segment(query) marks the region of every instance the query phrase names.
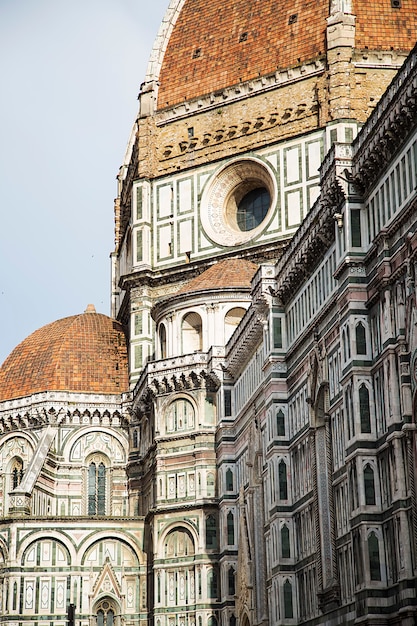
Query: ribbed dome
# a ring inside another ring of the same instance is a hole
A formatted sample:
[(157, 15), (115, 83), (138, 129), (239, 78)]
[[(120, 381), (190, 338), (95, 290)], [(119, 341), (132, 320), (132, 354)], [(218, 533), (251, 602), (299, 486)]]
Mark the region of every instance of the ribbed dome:
[(102, 314), (96, 313), (94, 308), (90, 304), (85, 313), (65, 318), (51, 323), (35, 331), (14, 349), (0, 369), (0, 401), (18, 398), (42, 391), (65, 391), (117, 394), (128, 390), (127, 350), (125, 337), (120, 323)]
[[(163, 57), (159, 75), (158, 110), (170, 106), (262, 76), (317, 58), (325, 53), (327, 19), (329, 15), (329, 0), (250, 0), (178, 0), (175, 12), (171, 1), (170, 10), (176, 17)], [(402, 0), (401, 8), (392, 7), (390, 0), (375, 3), (368, 0), (352, 0), (352, 12), (356, 17), (356, 49), (411, 50), (416, 40), (417, 4), (414, 0)]]
[(204, 290), (228, 288), (245, 288), (249, 289), (251, 286), (251, 281), (258, 267), (255, 263), (242, 259), (228, 259), (216, 263), (196, 277), (178, 291), (177, 294), (185, 294)]

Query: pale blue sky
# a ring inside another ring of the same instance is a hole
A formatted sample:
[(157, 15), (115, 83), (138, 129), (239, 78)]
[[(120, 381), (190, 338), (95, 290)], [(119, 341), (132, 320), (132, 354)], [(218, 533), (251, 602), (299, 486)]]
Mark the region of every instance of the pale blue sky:
[(88, 303), (93, 303), (99, 312), (110, 314), (110, 254), (113, 248), (113, 200), (116, 194), (116, 177), (137, 111), (137, 95), (144, 78), (151, 49), (169, 0), (24, 0), (0, 0), (0, 328), (0, 364), (17, 344), (36, 329), (54, 320), (84, 311)]

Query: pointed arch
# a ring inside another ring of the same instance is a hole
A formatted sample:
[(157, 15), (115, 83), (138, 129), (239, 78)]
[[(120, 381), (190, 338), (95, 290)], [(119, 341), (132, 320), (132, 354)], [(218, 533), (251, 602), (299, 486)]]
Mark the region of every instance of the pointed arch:
[(227, 545), (234, 545), (235, 541), (234, 517), (233, 511), (229, 511), (227, 515)]
[(371, 433), (371, 425), (370, 406), (369, 391), (367, 386), (363, 382), (359, 388), (359, 408), (360, 416), (361, 432), (367, 434)]
[(287, 470), (287, 466), (285, 461), (282, 458), (278, 466), (278, 471), (279, 493), (279, 500), (288, 500), (288, 493)]
[(369, 565), (370, 577), (371, 581), (381, 581), (381, 568), (379, 546), (379, 540), (375, 532), (376, 531), (371, 531), (368, 537), (367, 543), (368, 551)]
[(355, 330), (356, 352), (357, 355), (367, 355), (366, 334), (366, 330), (364, 324), (360, 320), (356, 325)]
[(365, 465), (363, 473), (364, 478), (364, 482), (365, 504), (368, 505), (375, 505), (376, 501), (375, 482), (374, 471), (371, 465), (369, 463)]

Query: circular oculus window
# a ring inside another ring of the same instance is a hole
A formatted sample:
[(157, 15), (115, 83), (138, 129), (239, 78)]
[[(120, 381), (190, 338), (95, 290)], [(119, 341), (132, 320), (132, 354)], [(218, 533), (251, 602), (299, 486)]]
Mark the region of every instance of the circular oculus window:
[(203, 194), (201, 204), (201, 221), (204, 229), (209, 237), (217, 243), (226, 246), (232, 246), (241, 244), (251, 240), (260, 234), (269, 219), (276, 195), (273, 175), (265, 165), (257, 161), (248, 159), (234, 162), (216, 174), (212, 181), (208, 184)]

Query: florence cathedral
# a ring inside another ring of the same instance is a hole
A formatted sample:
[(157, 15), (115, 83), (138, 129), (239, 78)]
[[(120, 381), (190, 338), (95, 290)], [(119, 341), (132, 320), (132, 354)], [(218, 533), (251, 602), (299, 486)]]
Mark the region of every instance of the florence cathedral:
[(92, 304), (79, 314), (55, 321), (34, 332), (13, 350), (0, 369), (0, 622), (2, 626), (392, 626), (417, 624), (417, 47), (417, 3), (413, 0), (169, 0), (140, 90), (138, 113), (117, 178), (110, 317), (96, 312)]

